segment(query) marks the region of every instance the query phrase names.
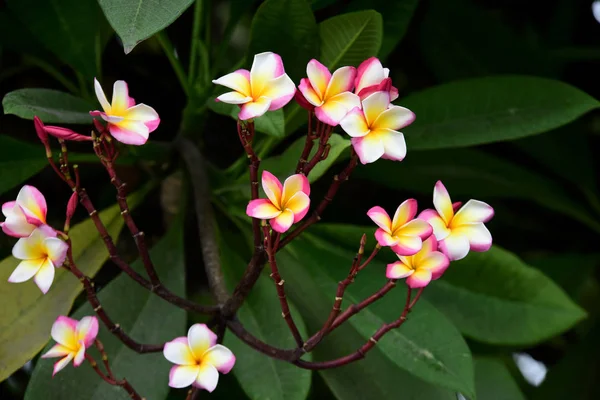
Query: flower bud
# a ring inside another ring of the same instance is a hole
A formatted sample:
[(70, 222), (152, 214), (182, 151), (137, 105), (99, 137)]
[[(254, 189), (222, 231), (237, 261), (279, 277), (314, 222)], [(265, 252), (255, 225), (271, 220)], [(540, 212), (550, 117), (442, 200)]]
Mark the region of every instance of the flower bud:
[(48, 143), (48, 135), (46, 131), (43, 123), (39, 117), (35, 116), (33, 118), (35, 129), (38, 136), (42, 143), (45, 145)]
[(45, 131), (49, 134), (59, 139), (74, 141), (91, 141), (92, 139), (91, 137), (79, 134), (67, 128), (60, 127), (54, 126), (46, 126)]
[(68, 202), (66, 212), (65, 231), (68, 231), (70, 226), (70, 222), (76, 210), (78, 203), (78, 194), (77, 192), (73, 192)]

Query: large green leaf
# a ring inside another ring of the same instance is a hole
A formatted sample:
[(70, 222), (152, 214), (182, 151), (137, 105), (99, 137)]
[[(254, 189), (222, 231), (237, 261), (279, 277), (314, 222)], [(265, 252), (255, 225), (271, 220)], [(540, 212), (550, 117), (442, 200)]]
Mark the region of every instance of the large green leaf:
[(381, 14), (383, 18), (383, 33), (381, 49), (378, 54), (381, 59), (386, 59), (405, 35), (415, 10), (420, 0), (405, 0), (399, 1), (377, 0), (352, 0), (348, 6), (348, 11), (354, 11), (366, 9), (371, 9), (375, 10)]
[(449, 149), (410, 153), (403, 162), (381, 161), (356, 169), (353, 176), (373, 181), (393, 189), (413, 191), (431, 195), (436, 181), (442, 180), (456, 201), (471, 198), (486, 200), (492, 198), (504, 198), (525, 199), (536, 203), (550, 210), (563, 213), (598, 231), (598, 223), (564, 187), (542, 175), (496, 156), (472, 149)]
[(267, 0), (262, 3), (254, 15), (250, 33), (250, 41), (248, 49), (248, 62), (256, 54), (267, 51), (275, 52), (281, 56), (285, 64), (286, 71), (295, 83), (305, 76), (306, 65), (311, 58), (315, 58), (318, 54), (318, 30), (316, 21), (310, 6), (306, 0)]
[(132, 51), (137, 44), (170, 25), (193, 3), (193, 0), (140, 0), (132, 1), (110, 0), (98, 0), (103, 12), (111, 25), (121, 39), (126, 54)]
[(2, 102), (3, 108), (5, 114), (13, 114), (25, 119), (32, 119), (36, 115), (46, 123), (62, 123), (85, 124), (92, 122), (92, 118), (88, 113), (95, 108), (84, 100), (64, 92), (48, 89), (37, 88), (33, 89), (19, 89), (5, 95)]
[(469, 146), (479, 144), (510, 140), (537, 134), (565, 125), (591, 110), (599, 106), (598, 101), (576, 88), (562, 82), (543, 78), (524, 76), (493, 76), (459, 81), (438, 86), (410, 95), (402, 100), (401, 104), (415, 112), (417, 119), (412, 125), (404, 129), (409, 149), (430, 149)]
[[(49, 339), (50, 328), (57, 316), (68, 313), (76, 296), (82, 291), (82, 285), (74, 276), (63, 269), (57, 269), (54, 282), (49, 292), (44, 296), (32, 281), (20, 284), (7, 284), (7, 279), (19, 262), (11, 256), (0, 262), (0, 301), (3, 305), (0, 309), (0, 381), (9, 376), (42, 349)], [(99, 236), (92, 221), (88, 220), (73, 227), (70, 232), (72, 239), (73, 255), (82, 272), (89, 276), (94, 276), (108, 257), (103, 241)], [(123, 221), (120, 215), (120, 209), (116, 205), (101, 212), (100, 216), (112, 236), (116, 238), (123, 225)], [(138, 200), (129, 204), (133, 207)]]
[[(258, 352), (249, 347), (228, 331), (224, 342), (236, 355), (236, 365), (232, 371), (240, 384), (249, 397), (253, 399), (280, 399), (287, 400), (296, 399), (300, 400), (305, 399), (308, 394), (311, 383), (311, 371), (301, 369), (289, 363), (273, 359)], [(259, 279), (248, 298), (236, 315), (248, 331), (258, 338), (272, 345), (283, 348), (293, 348), (295, 343), (287, 325), (281, 317), (281, 311), (274, 285), (270, 277), (266, 274)], [(232, 290), (243, 272), (246, 264), (235, 249), (226, 246), (222, 242), (221, 257), (223, 270), (227, 284)], [(291, 312), (302, 336), (307, 337), (306, 329), (301, 317), (295, 308), (291, 304)]]
[[(400, 329), (392, 330), (378, 342), (377, 346), (388, 359), (407, 372), (427, 382), (461, 392), (471, 397), (474, 393), (473, 368), (469, 349), (456, 328), (439, 312), (424, 300), (416, 306), (409, 319)], [(298, 239), (289, 245), (291, 254), (283, 259), (281, 263), (282, 274), (296, 291), (293, 298), (298, 303), (302, 302), (302, 296), (311, 297), (317, 294), (306, 296), (307, 278), (299, 276), (296, 271), (305, 270), (320, 292), (328, 298), (320, 307), (327, 310), (336, 292), (338, 281), (346, 276), (353, 256), (353, 251), (342, 249), (322, 239), (306, 235), (313, 240)], [(402, 284), (393, 290), (382, 300), (372, 305), (350, 319), (348, 323), (359, 333), (366, 342), (383, 323), (393, 321), (400, 316), (406, 295), (406, 286)], [(358, 302), (374, 293), (386, 282), (384, 265), (377, 260), (359, 274), (355, 284), (348, 288), (344, 297), (345, 305)], [(362, 368), (368, 368), (368, 357)], [(354, 237), (357, 243), (360, 239), (360, 234)]]
[(477, 396), (477, 400), (525, 400), (525, 397), (512, 377), (506, 366), (501, 360), (487, 357), (474, 357), (475, 377)]
[[(259, 117), (254, 119), (255, 126), (255, 130), (273, 137), (283, 138), (285, 134), (284, 111), (281, 109), (273, 111), (270, 111)], [(208, 100), (208, 107), (213, 111), (221, 115), (229, 116), (235, 120), (238, 120), (239, 106), (221, 102), (217, 102), (212, 98)]]
[(101, 31), (105, 22), (96, 0), (51, 0), (47, 1), (27, 0), (12, 0), (8, 2), (10, 8), (27, 27), (39, 42), (52, 52), (65, 63), (71, 66), (78, 72), (91, 79), (98, 73), (96, 60), (100, 51)]
[(23, 182), (44, 168), (47, 162), (44, 156), (42, 147), (19, 141), (5, 135), (0, 135), (0, 194), (1, 194)]
[[(143, 288), (126, 275), (121, 274), (97, 294), (104, 309), (115, 322), (120, 324), (124, 331), (140, 343), (161, 343), (179, 336), (185, 336), (186, 312), (167, 302)], [(122, 388), (109, 385), (99, 378), (87, 363), (77, 369), (68, 367), (52, 379), (52, 367), (56, 359), (40, 359), (33, 373), (24, 399), (36, 400), (42, 398), (50, 400), (71, 398), (74, 392), (79, 398), (94, 399), (126, 400), (130, 398)], [(145, 396), (149, 399), (165, 399), (169, 391), (168, 380), (169, 369), (173, 365), (164, 358), (161, 352), (142, 355), (137, 354), (126, 346), (102, 325), (98, 338), (102, 341), (109, 358), (110, 365), (116, 376), (126, 378), (141, 396)], [(165, 286), (180, 296), (185, 294), (185, 264), (183, 244), (183, 214), (180, 214), (166, 235), (150, 252), (158, 273)], [(84, 316), (95, 314), (87, 302), (73, 314), (73, 318), (79, 319)], [(131, 266), (143, 274), (143, 267), (139, 259)]]

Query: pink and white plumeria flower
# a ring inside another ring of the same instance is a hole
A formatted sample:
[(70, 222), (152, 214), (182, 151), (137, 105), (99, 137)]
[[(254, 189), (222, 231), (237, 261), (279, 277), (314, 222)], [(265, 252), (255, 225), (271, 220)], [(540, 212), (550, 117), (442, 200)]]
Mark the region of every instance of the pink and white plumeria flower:
[(428, 209), (421, 212), (418, 218), (428, 222), (433, 227), (433, 231), (439, 243), (439, 249), (447, 255), (450, 260), (458, 260), (464, 258), (470, 250), (481, 252), (486, 251), (492, 246), (492, 236), (484, 224), (494, 216), (494, 209), (486, 203), (476, 200), (469, 200), (464, 206), (460, 207), (460, 203), (453, 205), (448, 192), (442, 182), (438, 181), (434, 188), (433, 202), (436, 210)]
[(220, 96), (215, 100), (230, 104), (235, 104), (241, 107), (238, 117), (241, 121), (261, 117), (265, 112), (279, 109), (286, 105), (294, 96), (296, 89), (294, 83), (285, 72), (281, 56), (271, 52), (255, 54), (252, 66), (250, 71), (243, 69), (233, 72), (212, 81), (213, 83), (227, 87), (234, 90)]
[(169, 386), (176, 388), (183, 388), (191, 385), (211, 392), (216, 388), (220, 373), (227, 374), (234, 366), (236, 359), (233, 353), (226, 347), (217, 343), (217, 336), (204, 324), (195, 324), (189, 329), (187, 337), (179, 337), (165, 344), (163, 351), (165, 358), (176, 365), (171, 368), (169, 376)]
[(408, 199), (401, 204), (397, 209), (392, 220), (383, 208), (376, 206), (370, 209), (366, 214), (380, 227), (375, 231), (375, 236), (380, 246), (390, 246), (394, 252), (400, 255), (412, 255), (418, 252), (422, 246), (422, 241), (428, 238), (432, 233), (432, 227), (423, 221), (414, 218), (417, 212), (417, 201), (413, 199)]
[(357, 76), (355, 80), (355, 93), (363, 100), (371, 94), (380, 91), (387, 91), (390, 95), (390, 101), (395, 101), (398, 97), (398, 89), (392, 86), (391, 78), (389, 78), (389, 69), (383, 67), (379, 59), (375, 57), (371, 57), (360, 64), (357, 70)]
[(52, 326), (51, 333), (52, 338), (58, 343), (47, 352), (40, 357), (45, 358), (52, 358), (61, 357), (61, 359), (54, 364), (53, 376), (68, 365), (72, 359), (74, 367), (80, 366), (85, 358), (85, 352), (94, 342), (97, 336), (99, 328), (98, 319), (94, 316), (87, 316), (78, 321), (65, 316), (59, 316)]
[(160, 119), (156, 111), (151, 107), (142, 103), (136, 105), (135, 100), (129, 95), (127, 82), (119, 80), (114, 83), (111, 103), (109, 103), (98, 80), (94, 78), (95, 93), (104, 111), (90, 111), (91, 116), (99, 116), (108, 123), (108, 130), (113, 137), (120, 142), (132, 145), (143, 145), (148, 139), (150, 133), (157, 129)]
[(449, 266), (450, 262), (446, 255), (436, 250), (438, 246), (435, 236), (431, 236), (424, 241), (421, 250), (417, 253), (411, 256), (406, 256), (398, 255), (400, 261), (395, 262), (387, 265), (386, 277), (389, 279), (398, 279), (407, 278), (406, 283), (411, 288), (421, 288), (427, 286), (431, 280), (435, 280), (441, 277), (444, 272)]
[(314, 109), (315, 115), (320, 121), (332, 126), (337, 126), (348, 112), (355, 107), (360, 107), (360, 100), (358, 96), (351, 92), (356, 75), (356, 68), (348, 66), (339, 68), (332, 74), (325, 66), (313, 58), (307, 65), (307, 74), (308, 78), (302, 78), (298, 88), (303, 97), (297, 96), (300, 105), (310, 110)]
[(362, 164), (371, 163), (381, 158), (399, 161), (403, 160), (406, 155), (406, 145), (403, 134), (397, 130), (410, 125), (415, 119), (415, 114), (406, 108), (390, 104), (390, 97), (389, 92), (375, 92), (362, 101), (362, 109), (358, 107), (353, 109), (341, 120), (340, 124), (344, 131), (352, 137), (351, 142)]
[(5, 234), (11, 236), (20, 238), (29, 236), (37, 226), (46, 224), (47, 204), (43, 195), (36, 187), (25, 185), (20, 190), (15, 201), (6, 202), (2, 206), (2, 212), (6, 218), (0, 225)]
[(68, 245), (62, 240), (56, 237), (57, 233), (47, 225), (41, 225), (32, 232), (30, 236), (18, 240), (12, 250), (12, 255), (16, 258), (22, 260), (7, 280), (12, 283), (19, 283), (27, 281), (33, 277), (35, 283), (44, 294), (47, 293), (52, 284), (55, 273), (55, 269), (61, 266), (65, 259), (68, 248)]
[(274, 175), (267, 171), (263, 171), (262, 178), (262, 186), (268, 198), (251, 200), (247, 207), (246, 213), (251, 217), (266, 220), (270, 220), (271, 227), (277, 232), (282, 233), (288, 230), (293, 224), (298, 222), (305, 216), (308, 211), (310, 203), (310, 187), (307, 177), (301, 174), (296, 174), (291, 176), (286, 179), (283, 185), (280, 182)]

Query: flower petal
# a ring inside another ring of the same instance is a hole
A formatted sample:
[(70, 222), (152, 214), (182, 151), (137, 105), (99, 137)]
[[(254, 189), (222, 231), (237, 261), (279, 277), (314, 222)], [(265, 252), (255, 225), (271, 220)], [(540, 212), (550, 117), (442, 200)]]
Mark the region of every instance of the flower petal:
[(274, 218), (269, 221), (272, 227), (276, 232), (283, 233), (287, 231), (291, 226), (294, 222), (294, 213), (289, 209), (285, 209), (281, 214)]
[(294, 174), (287, 178), (284, 182), (283, 187), (282, 200), (282, 204), (285, 204), (293, 196), (298, 192), (301, 191), (305, 193), (308, 197), (310, 194), (310, 184), (306, 176), (302, 174)]
[(317, 94), (311, 85), (309, 80), (306, 78), (302, 78), (298, 87), (299, 91), (307, 102), (314, 106), (319, 106), (323, 104), (321, 97)]
[(55, 267), (50, 259), (46, 259), (34, 277), (34, 281), (40, 290), (45, 294), (48, 292), (53, 282), (55, 274)]
[(384, 149), (383, 159), (387, 159), (395, 161), (401, 161), (405, 158), (406, 154), (406, 145), (403, 133), (392, 130), (382, 129), (378, 129), (377, 133), (381, 139)]
[(223, 76), (217, 79), (212, 81), (215, 84), (221, 85), (231, 89), (237, 92), (246, 97), (251, 97), (250, 76), (250, 71), (243, 69), (241, 69)]
[(24, 282), (32, 278), (39, 270), (45, 259), (34, 259), (32, 260), (27, 260), (21, 261), (13, 272), (8, 279), (8, 282), (15, 283), (19, 283)]
[(154, 121), (159, 120), (158, 113), (151, 107), (145, 104), (141, 103), (130, 108), (128, 108), (124, 116), (127, 120), (139, 121), (145, 123)]
[(190, 349), (196, 360), (201, 360), (204, 353), (210, 348), (214, 346), (217, 342), (217, 335), (213, 332), (204, 324), (197, 323), (197, 324), (192, 325), (188, 331), (188, 336), (187, 336)]
[(363, 89), (369, 86), (379, 84), (382, 80), (386, 78), (383, 67), (379, 59), (375, 57), (370, 57), (370, 58), (362, 62), (359, 66), (357, 70), (357, 75), (355, 81), (355, 93), (359, 93)]
[(321, 63), (315, 59), (311, 59), (307, 65), (306, 71), (310, 84), (318, 98), (323, 99), (325, 95), (327, 88), (332, 76), (329, 70)]
[(77, 325), (77, 321), (71, 318), (64, 316), (59, 316), (53, 324), (51, 330), (51, 336), (57, 343), (62, 345), (74, 351), (77, 347), (77, 338), (76, 333)]
[(309, 196), (305, 193), (300, 191), (294, 195), (287, 201), (285, 205), (285, 209), (291, 210), (294, 214), (294, 223), (296, 223), (303, 219), (309, 210), (310, 202)]
[(74, 353), (70, 353), (67, 355), (62, 359), (58, 361), (54, 364), (52, 377), (53, 375), (53, 378), (56, 374), (66, 367), (69, 363), (74, 357)]
[(110, 123), (108, 127), (111, 134), (116, 140), (122, 143), (132, 145), (141, 145), (145, 144), (149, 136), (150, 130), (147, 125), (142, 122), (124, 120), (116, 124)]
[(225, 374), (229, 372), (233, 367), (235, 363), (236, 359), (234, 355), (231, 350), (224, 346), (217, 344), (206, 351), (202, 358), (202, 362), (208, 363), (215, 367), (218, 371)]
[(382, 113), (387, 109), (390, 104), (390, 97), (388, 92), (380, 91), (381, 92), (376, 92), (370, 95), (362, 101), (362, 106), (368, 124), (371, 128), (374, 123), (381, 113)]
[(197, 377), (200, 370), (200, 365), (194, 365), (184, 366), (178, 365), (172, 367), (169, 374), (169, 381), (168, 386), (175, 388), (183, 388), (191, 385), (195, 382)]
[(392, 251), (399, 255), (406, 256), (414, 255), (420, 251), (422, 247), (422, 241), (420, 237), (416, 236), (403, 236), (393, 236), (397, 241), (395, 245), (391, 247)]
[(390, 105), (389, 108), (381, 113), (372, 124), (372, 129), (384, 129), (397, 130), (409, 125), (417, 118), (413, 112), (406, 108), (394, 105)]
[(245, 96), (245, 95), (238, 92), (232, 91), (233, 92), (228, 92), (221, 95), (216, 98), (218, 101), (230, 104), (236, 104), (234, 105), (244, 104), (253, 100), (251, 96)]
[(394, 233), (395, 235), (406, 236), (417, 236), (424, 240), (431, 236), (433, 232), (431, 225), (425, 221), (418, 219), (414, 219), (402, 226), (396, 231)]
[(96, 338), (98, 334), (99, 329), (99, 325), (97, 317), (93, 316), (86, 316), (81, 319), (77, 324), (77, 329), (76, 327), (77, 335), (77, 340), (82, 342), (86, 348), (90, 347)]
[(344, 118), (340, 121), (340, 125), (347, 134), (352, 137), (363, 137), (369, 133), (369, 128), (368, 126), (362, 110), (358, 107), (354, 107), (353, 109), (348, 112)]
[(12, 249), (12, 255), (16, 258), (23, 260), (32, 259), (41, 259), (46, 257), (44, 242), (46, 238), (44, 230), (38, 228), (33, 231), (29, 237), (19, 239)]
[(188, 337), (179, 337), (166, 343), (163, 349), (163, 354), (166, 359), (171, 362), (176, 364), (183, 365), (193, 365), (198, 364), (192, 353), (189, 346)]
[(383, 229), (380, 228), (376, 230), (375, 235), (374, 235), (380, 246), (393, 246), (397, 243), (397, 239), (393, 237)]
[(469, 200), (464, 206), (460, 208), (452, 220), (451, 227), (466, 224), (483, 222), (487, 222), (494, 216), (494, 212), (493, 208), (484, 202), (476, 200)]
[(53, 237), (49, 238), (46, 238), (43, 243), (48, 257), (56, 267), (60, 267), (63, 263), (66, 257), (68, 246), (63, 240)]
[(255, 200), (251, 200), (248, 205), (246, 210), (246, 214), (251, 217), (261, 219), (270, 219), (276, 217), (282, 212), (272, 204), (270, 200), (266, 199), (257, 199)]
[(468, 254), (470, 247), (469, 241), (467, 236), (463, 234), (452, 231), (452, 233), (444, 239), (438, 242), (438, 249), (448, 257), (450, 261), (459, 260), (463, 258)]
[(491, 234), (488, 230), (483, 223), (477, 223), (473, 224), (465, 224), (453, 229), (452, 232), (461, 235), (465, 235), (468, 239), (471, 250), (479, 252), (483, 252), (489, 250), (492, 245), (492, 238)]
[[(324, 98), (327, 102), (327, 100), (336, 96), (342, 93), (351, 91), (354, 85), (354, 81), (356, 77), (356, 69), (350, 66), (346, 66), (338, 69), (332, 74), (331, 78), (328, 83), (327, 88), (325, 92)], [(358, 96), (355, 97), (358, 99)]]
[(374, 222), (382, 229), (386, 232), (391, 234), (392, 232), (391, 227), (392, 229), (392, 222), (388, 214), (381, 206), (375, 206), (368, 210), (367, 215)]
[(379, 135), (370, 133), (363, 137), (356, 138), (352, 138), (351, 142), (362, 164), (366, 164), (374, 162), (381, 158), (385, 154), (385, 149), (382, 141)]
[(119, 114), (127, 109), (129, 104), (129, 97), (128, 86), (126, 82), (122, 80), (119, 80), (114, 83), (113, 87), (113, 91), (111, 105), (111, 113), (115, 114)]
[(284, 74), (284, 67), (280, 56), (271, 52), (263, 52), (265, 53), (255, 54), (253, 62), (250, 72), (250, 84), (252, 93), (251, 96), (256, 99), (262, 95), (263, 91), (267, 84), (267, 82)]
[(194, 386), (207, 390), (208, 392), (212, 392), (216, 388), (219, 379), (219, 375), (217, 369), (209, 363), (204, 363), (200, 365), (198, 374), (194, 383)]
[(105, 112), (110, 113), (111, 109), (111, 106), (107, 99), (103, 90), (99, 82), (95, 77), (94, 79), (94, 87), (97, 98), (102, 107)]
[(262, 174), (262, 186), (265, 193), (273, 205), (281, 206), (282, 202), (282, 193), (283, 187), (279, 180), (271, 173), (265, 170), (264, 170)]
[(417, 269), (412, 275), (407, 278), (406, 282), (409, 287), (413, 289), (420, 288), (424, 287), (428, 285), (432, 279), (432, 272), (426, 269)]
[(14, 201), (4, 202), (1, 208), (2, 212), (5, 217), (7, 217), (13, 214), (14, 213), (14, 209), (17, 205), (16, 201)]
[(268, 111), (271, 104), (271, 99), (267, 97), (261, 97), (256, 100), (242, 105), (239, 113), (238, 118), (242, 120), (246, 120), (256, 118), (261, 116)]
[(404, 225), (415, 217), (418, 207), (417, 201), (414, 199), (408, 199), (401, 203), (398, 207), (394, 215), (392, 222), (391, 231), (393, 232)]
[(355, 94), (348, 92), (344, 92), (328, 99), (320, 106), (315, 108), (315, 115), (320, 121), (332, 126), (336, 126), (347, 114), (351, 110), (355, 107), (360, 107), (360, 99)]
[(43, 358), (50, 358), (63, 357), (72, 352), (71, 351), (70, 349), (60, 344), (56, 344), (47, 352), (40, 357)]
[[(435, 208), (438, 212), (447, 226), (448, 226), (454, 215), (452, 204), (449, 194), (447, 190), (441, 181), (437, 181), (434, 188), (433, 201)], [(438, 236), (438, 240), (440, 239)]]
[(433, 233), (438, 241), (443, 239), (449, 235), (451, 231), (446, 225), (446, 224), (436, 210), (430, 209), (426, 209), (419, 214), (418, 219), (424, 220), (430, 224), (433, 229)]
[(76, 367), (80, 366), (83, 362), (85, 358), (85, 353), (86, 347), (84, 346), (82, 341), (80, 341), (79, 345), (80, 345), (78, 350), (75, 355), (73, 362), (74, 367)]
[[(36, 229), (35, 225), (29, 223), (23, 212), (21, 207), (14, 201), (3, 204), (3, 212), (6, 217), (5, 221), (0, 224), (4, 233), (10, 236), (21, 238), (27, 237)], [(8, 206), (9, 204), (13, 205), (12, 209)]]
[(401, 279), (412, 275), (415, 271), (400, 261), (395, 262), (387, 265), (386, 274), (386, 278), (391, 279)]
[(29, 223), (36, 225), (45, 224), (46, 222), (47, 205), (44, 197), (38, 189), (29, 185), (25, 185), (19, 192), (16, 199), (16, 203), (20, 206)]
[(438, 251), (434, 251), (421, 258), (417, 262), (417, 268), (429, 270), (432, 274), (432, 279), (434, 280), (440, 278), (450, 264), (450, 262), (446, 255)]
[(286, 105), (294, 96), (296, 89), (295, 84), (287, 74), (283, 74), (278, 77), (267, 82), (266, 86), (265, 86), (261, 95), (271, 99), (269, 110), (272, 111), (279, 109)]

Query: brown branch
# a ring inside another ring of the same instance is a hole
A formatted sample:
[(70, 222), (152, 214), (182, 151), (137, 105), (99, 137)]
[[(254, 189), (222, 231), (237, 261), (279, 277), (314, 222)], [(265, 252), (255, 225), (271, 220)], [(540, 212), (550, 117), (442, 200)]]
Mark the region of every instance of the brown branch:
[(303, 172), (306, 177), (318, 163), (326, 158), (329, 152), (330, 145), (329, 147), (328, 141), (333, 131), (333, 127), (326, 124), (322, 123), (323, 128), (322, 129), (320, 135), (319, 145), (315, 154), (309, 162), (303, 167)]
[[(296, 174), (302, 173), (307, 162), (311, 151), (313, 146), (313, 142), (318, 136), (312, 133), (312, 124), (314, 112), (311, 109), (308, 113), (308, 129), (306, 137), (305, 144), (297, 165), (296, 170)], [(317, 118), (317, 122), (316, 129), (319, 133), (321, 123)]]
[[(254, 126), (254, 122), (250, 122), (238, 120), (237, 123), (237, 129), (239, 138), (249, 161), (249, 169), (251, 189), (251, 199), (254, 200), (258, 199), (259, 192), (258, 173), (260, 161), (252, 146), (252, 141), (255, 133)], [(256, 218), (252, 218), (253, 234), (253, 238), (255, 250), (261, 245), (261, 237), (260, 220)]]
[(131, 399), (136, 400), (142, 400), (144, 399), (140, 396), (126, 379), (116, 380), (114, 376), (110, 377), (105, 375), (99, 368), (96, 362), (93, 357), (86, 353), (85, 357), (88, 361), (93, 369), (104, 381), (113, 386), (119, 386), (123, 388), (127, 392)]
[(222, 306), (221, 315), (225, 318), (231, 318), (241, 306), (249, 294), (251, 290), (260, 276), (266, 260), (266, 253), (262, 245), (255, 251), (249, 263), (229, 300)]
[(301, 348), (287, 349), (283, 349), (277, 348), (266, 343), (249, 333), (237, 319), (229, 319), (227, 322), (227, 327), (241, 340), (249, 346), (258, 351), (272, 358), (290, 362), (292, 362), (299, 359), (304, 353)]

